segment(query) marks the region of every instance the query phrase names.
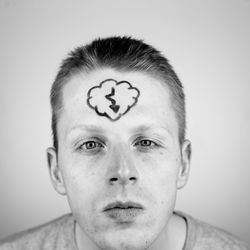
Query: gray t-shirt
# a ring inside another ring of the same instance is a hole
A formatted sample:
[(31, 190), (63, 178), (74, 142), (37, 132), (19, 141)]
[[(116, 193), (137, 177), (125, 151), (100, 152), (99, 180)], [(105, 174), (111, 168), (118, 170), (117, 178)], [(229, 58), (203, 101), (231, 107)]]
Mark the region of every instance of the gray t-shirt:
[[(75, 231), (75, 221), (71, 213), (40, 226), (9, 237), (4, 240), (0, 241), (0, 250), (66, 250), (77, 250), (74, 231)], [(250, 249), (247, 245), (231, 234), (225, 231), (207, 224), (181, 212), (174, 212), (178, 215), (184, 218), (187, 224), (187, 232), (185, 245), (183, 250), (250, 250)]]

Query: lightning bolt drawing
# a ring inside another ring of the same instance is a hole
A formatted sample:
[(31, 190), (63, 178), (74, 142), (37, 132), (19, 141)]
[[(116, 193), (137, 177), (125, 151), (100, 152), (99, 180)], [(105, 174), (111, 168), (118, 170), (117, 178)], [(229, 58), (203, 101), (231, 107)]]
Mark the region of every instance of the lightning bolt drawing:
[(112, 87), (111, 92), (110, 94), (105, 95), (105, 98), (109, 100), (110, 102), (111, 100), (111, 105), (108, 106), (116, 113), (119, 111), (120, 107), (119, 105), (116, 105), (116, 100), (115, 100), (112, 98), (115, 94), (115, 89), (116, 88)]
[(113, 79), (107, 79), (103, 81), (98, 85), (94, 86), (88, 90), (87, 97), (87, 105), (96, 112), (97, 115), (105, 117), (112, 121), (116, 121), (120, 119), (124, 115), (133, 107), (137, 104), (140, 93), (139, 89), (132, 86), (130, 82), (126, 81), (117, 81)]

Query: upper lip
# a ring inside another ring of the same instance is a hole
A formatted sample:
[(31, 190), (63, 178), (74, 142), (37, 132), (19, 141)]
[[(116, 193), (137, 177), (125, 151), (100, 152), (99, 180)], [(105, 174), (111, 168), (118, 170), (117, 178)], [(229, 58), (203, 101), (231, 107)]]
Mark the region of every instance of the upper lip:
[(126, 202), (115, 201), (117, 202), (109, 203), (106, 207), (105, 205), (104, 211), (106, 211), (117, 208), (124, 209), (132, 208), (143, 209), (143, 206), (141, 204), (134, 202), (130, 201)]

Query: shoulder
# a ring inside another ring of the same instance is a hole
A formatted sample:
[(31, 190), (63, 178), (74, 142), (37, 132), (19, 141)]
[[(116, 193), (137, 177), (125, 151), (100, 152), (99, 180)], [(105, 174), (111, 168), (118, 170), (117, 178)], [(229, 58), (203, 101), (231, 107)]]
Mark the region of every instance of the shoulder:
[(0, 250), (14, 250), (19, 249), (17, 250), (42, 249), (56, 249), (57, 242), (60, 234), (65, 234), (65, 230), (71, 230), (70, 227), (73, 227), (73, 222), (72, 215), (68, 214), (47, 223), (25, 231), (16, 234), (8, 237), (0, 241)]
[(206, 223), (186, 214), (177, 212), (177, 214), (181, 215), (186, 220), (187, 224), (187, 234), (186, 245), (185, 250), (206, 250), (210, 249), (219, 250), (249, 250), (249, 248), (246, 244), (238, 238), (232, 234), (224, 230)]

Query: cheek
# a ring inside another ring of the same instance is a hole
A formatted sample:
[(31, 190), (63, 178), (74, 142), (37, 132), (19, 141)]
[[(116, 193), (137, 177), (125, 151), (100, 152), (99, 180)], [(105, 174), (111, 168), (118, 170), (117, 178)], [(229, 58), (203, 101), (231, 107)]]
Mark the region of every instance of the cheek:
[(75, 210), (79, 210), (79, 211), (83, 210), (83, 206), (85, 207), (84, 211), (88, 210), (85, 208), (87, 208), (88, 204), (91, 204), (91, 200), (95, 197), (94, 195), (96, 191), (94, 186), (90, 185), (92, 183), (89, 178), (86, 178), (82, 172), (83, 171), (70, 171), (65, 173), (64, 178), (66, 188), (67, 196), (68, 199), (71, 207), (73, 211)]
[(141, 160), (140, 172), (140, 176), (142, 183), (146, 186), (148, 190), (157, 201), (156, 201), (159, 206), (165, 206), (172, 203), (175, 199), (175, 195), (177, 190), (177, 182), (179, 167), (179, 162), (180, 162), (178, 157), (173, 157), (169, 158), (164, 152), (160, 152), (154, 155), (145, 155)]
[(65, 179), (66, 185), (72, 185), (72, 188), (79, 188), (83, 189), (88, 186), (92, 183), (94, 178), (96, 178), (96, 174), (95, 171), (98, 164), (96, 158), (87, 157), (78, 153), (73, 153), (68, 150), (65, 150), (65, 151), (61, 156), (59, 163), (60, 168), (61, 167), (64, 179)]
[(65, 178), (66, 185), (67, 197), (71, 210), (82, 229), (89, 234), (92, 234), (103, 229), (99, 228), (103, 225), (99, 225), (100, 223), (99, 212), (96, 205), (103, 197), (102, 190), (98, 184), (97, 186), (98, 181), (94, 172), (88, 172), (88, 176), (86, 176), (85, 171), (79, 168), (67, 172)]
[(93, 202), (98, 194), (98, 187), (97, 183), (99, 182), (97, 173), (96, 173), (94, 168), (91, 168), (90, 162), (82, 159), (78, 157), (67, 156), (65, 153), (65, 156), (62, 160), (60, 166), (62, 170), (63, 177), (68, 199), (71, 207), (73, 211), (75, 210), (83, 211), (83, 210), (87, 212), (89, 208), (91, 208)]
[(162, 151), (152, 154), (146, 154), (142, 156), (139, 160), (137, 165), (139, 170), (141, 173), (141, 179), (151, 181), (152, 187), (155, 186), (164, 187), (169, 185), (173, 185), (173, 183), (175, 183), (177, 178), (180, 165), (180, 161), (178, 156), (174, 157), (173, 158), (173, 154), (169, 156), (166, 152)]

